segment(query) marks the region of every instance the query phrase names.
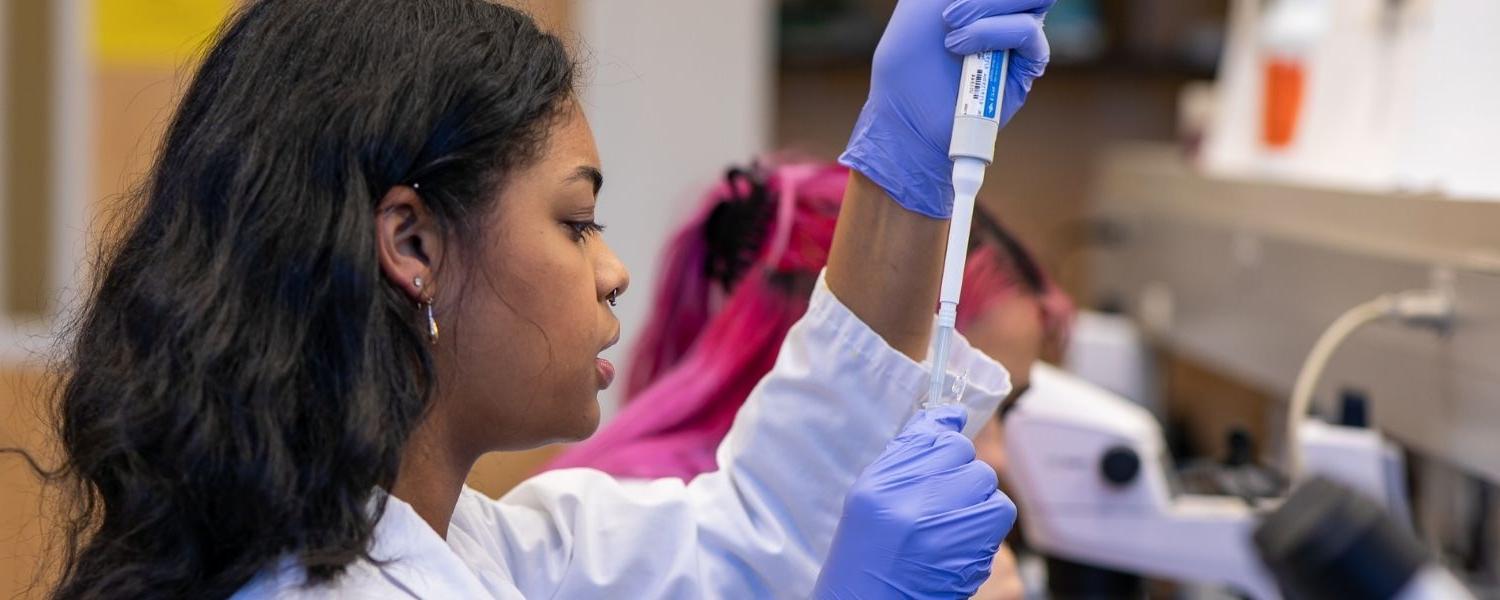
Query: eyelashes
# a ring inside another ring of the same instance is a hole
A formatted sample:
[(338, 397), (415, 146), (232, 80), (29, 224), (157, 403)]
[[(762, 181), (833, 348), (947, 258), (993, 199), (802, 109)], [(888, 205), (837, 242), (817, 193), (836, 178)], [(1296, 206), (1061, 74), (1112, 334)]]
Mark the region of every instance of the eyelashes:
[(605, 225), (592, 220), (584, 221), (565, 221), (563, 224), (568, 227), (573, 238), (577, 241), (582, 241), (592, 235), (600, 233), (605, 230)]

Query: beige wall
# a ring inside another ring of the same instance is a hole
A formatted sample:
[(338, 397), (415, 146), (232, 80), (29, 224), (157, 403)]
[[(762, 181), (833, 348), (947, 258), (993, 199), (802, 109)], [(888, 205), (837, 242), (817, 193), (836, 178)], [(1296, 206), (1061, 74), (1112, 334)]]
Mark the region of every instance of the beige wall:
[[(39, 482), (23, 461), (12, 455), (0, 455), (0, 598), (13, 598), (29, 586), (36, 571), (34, 567), (44, 547), (45, 535), (53, 530), (42, 516), (43, 490)], [(32, 449), (43, 460), (49, 458), (44, 451), (45, 436), (41, 416), (47, 408), (37, 401), (44, 382), (38, 370), (0, 367), (0, 447), (20, 447)]]

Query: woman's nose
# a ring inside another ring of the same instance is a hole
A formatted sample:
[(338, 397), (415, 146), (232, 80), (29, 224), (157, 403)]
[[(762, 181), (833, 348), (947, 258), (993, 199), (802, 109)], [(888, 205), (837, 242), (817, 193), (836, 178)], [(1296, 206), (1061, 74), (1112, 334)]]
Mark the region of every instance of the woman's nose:
[(602, 248), (598, 270), (600, 294), (606, 299), (612, 300), (624, 294), (630, 283), (630, 278), (628, 270), (615, 253), (607, 245), (601, 244)]

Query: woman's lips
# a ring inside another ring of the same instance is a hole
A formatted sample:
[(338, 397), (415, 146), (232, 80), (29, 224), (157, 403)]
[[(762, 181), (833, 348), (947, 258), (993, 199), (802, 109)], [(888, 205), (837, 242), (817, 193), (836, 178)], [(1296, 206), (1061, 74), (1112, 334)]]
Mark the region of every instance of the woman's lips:
[(613, 382), (615, 375), (615, 367), (611, 362), (603, 358), (596, 358), (596, 372), (598, 376), (600, 390), (607, 389)]

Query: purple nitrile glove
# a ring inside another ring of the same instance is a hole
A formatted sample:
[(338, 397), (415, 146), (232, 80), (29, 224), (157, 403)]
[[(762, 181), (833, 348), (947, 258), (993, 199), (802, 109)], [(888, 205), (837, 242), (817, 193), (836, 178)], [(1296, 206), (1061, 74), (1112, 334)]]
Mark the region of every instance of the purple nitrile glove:
[(873, 180), (906, 209), (935, 218), (948, 219), (952, 211), (952, 162), (948, 155), (963, 56), (986, 51), (1012, 50), (999, 123), (1005, 125), (1025, 101), (1033, 80), (1043, 74), (1050, 50), (1042, 30), (1042, 19), (1055, 0), (900, 0), (875, 52), (869, 95), (840, 162)]
[(1014, 523), (1016, 507), (997, 488), (996, 474), (990, 466), (975, 459), (974, 444), (960, 433), (967, 418), (962, 405), (947, 405), (917, 413), (885, 450), (857, 479), (845, 500), (844, 511), (813, 595), (818, 600), (970, 597), (987, 578), (999, 545)]

